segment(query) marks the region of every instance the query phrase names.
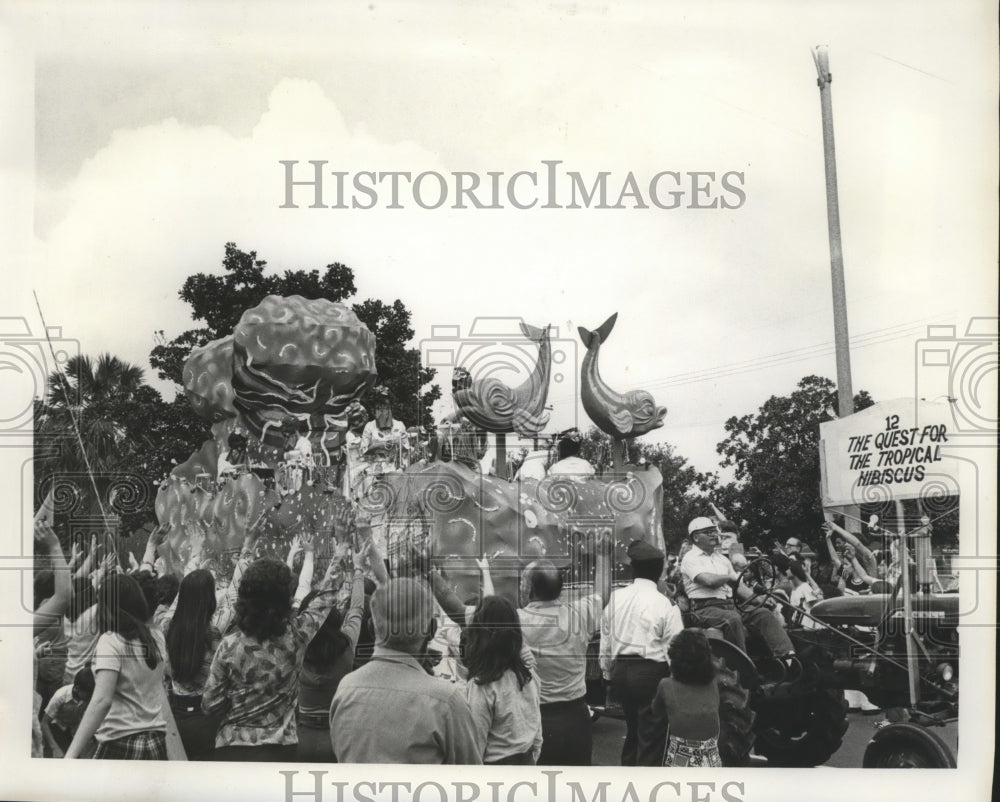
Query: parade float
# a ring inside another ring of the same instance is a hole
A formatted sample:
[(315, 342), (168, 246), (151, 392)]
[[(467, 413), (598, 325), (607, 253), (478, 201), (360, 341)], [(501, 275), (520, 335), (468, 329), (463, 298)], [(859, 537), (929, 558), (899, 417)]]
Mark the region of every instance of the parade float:
[[(643, 538), (662, 548), (662, 477), (654, 467), (625, 464), (617, 447), (614, 469), (600, 477), (507, 478), (505, 452), (507, 436), (542, 437), (550, 415), (546, 408), (551, 365), (548, 327), (521, 326), (523, 335), (537, 346), (538, 358), (524, 383), (512, 388), (492, 376), (480, 381), (457, 369), (453, 393), (456, 415), (424, 442), (416, 429), (399, 435), (392, 456), (351, 467), (344, 464), (353, 432), (356, 453), (359, 428), (350, 413), (377, 381), (377, 345), (372, 334), (347, 306), (324, 300), (271, 296), (244, 313), (231, 335), (192, 351), (183, 369), (184, 389), (193, 409), (211, 426), (211, 437), (160, 484), (154, 505), (159, 523), (169, 527), (164, 557), (170, 570), (181, 572), (194, 556), (204, 559), (238, 551), (248, 528), (258, 530), (257, 553), (282, 552), (300, 531), (316, 534), (318, 562), (330, 553), (332, 522), (339, 509), (350, 504), (390, 563), (418, 550), (447, 570), (457, 586), (479, 582), (474, 559), (489, 556), (499, 592), (515, 592), (516, 574), (528, 558), (545, 557), (573, 571), (592, 562), (586, 558), (599, 531), (612, 536), (619, 573), (629, 541)], [(643, 390), (620, 395), (600, 379), (597, 354), (615, 322), (615, 315), (596, 331), (579, 330), (588, 350), (581, 367), (581, 400), (592, 421), (619, 444), (661, 426), (665, 412)], [(481, 471), (482, 444), (493, 436), (499, 469), (492, 473)]]

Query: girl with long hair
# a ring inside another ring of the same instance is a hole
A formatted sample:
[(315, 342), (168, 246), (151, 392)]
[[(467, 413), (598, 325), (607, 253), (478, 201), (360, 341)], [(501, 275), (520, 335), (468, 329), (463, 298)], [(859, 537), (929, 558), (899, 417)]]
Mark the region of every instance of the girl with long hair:
[(223, 638), (211, 665), (210, 675), (202, 696), (202, 708), (207, 714), (220, 713), (222, 718), (216, 737), (213, 759), (243, 761), (295, 761), (298, 741), (295, 711), (305, 650), (333, 607), (336, 594), (344, 580), (337, 559), (331, 559), (313, 602), (303, 611), (293, 615), (292, 599), (296, 583), (288, 566), (276, 558), (262, 558), (251, 564), (243, 575), (236, 604), (236, 629)]
[(485, 764), (520, 765), (534, 765), (541, 751), (542, 733), (540, 710), (539, 681), (526, 664), (522, 654), (523, 640), (519, 618), (513, 605), (501, 596), (487, 595), (479, 602), (464, 633), (463, 662), (468, 672), (468, 682), (465, 687), (466, 697), (472, 711), (477, 735), (477, 744)]
[(166, 635), (168, 698), (188, 760), (207, 760), (214, 747), (215, 734), (219, 721), (217, 716), (208, 716), (201, 711), (202, 694), (209, 675), (212, 660), (221, 640), (221, 634), (211, 623), (216, 610), (215, 579), (208, 569), (196, 569), (183, 578), (177, 591), (176, 604), (166, 613), (163, 625)]
[(115, 573), (108, 577), (99, 588), (96, 621), (100, 634), (92, 664), (96, 687), (65, 758), (78, 758), (92, 736), (98, 741), (95, 759), (121, 759), (166, 760), (166, 723), (162, 710), (165, 642), (162, 632), (149, 626), (150, 611), (139, 584), (129, 575)]

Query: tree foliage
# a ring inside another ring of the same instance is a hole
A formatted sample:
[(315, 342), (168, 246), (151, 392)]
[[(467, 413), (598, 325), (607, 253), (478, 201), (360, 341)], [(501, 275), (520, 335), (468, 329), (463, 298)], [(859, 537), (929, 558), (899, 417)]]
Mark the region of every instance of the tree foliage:
[[(735, 519), (746, 521), (742, 539), (749, 544), (769, 546), (774, 539), (781, 541), (793, 534), (817, 547), (819, 543), (818, 530), (824, 519), (820, 501), (819, 424), (833, 419), (837, 403), (837, 388), (831, 380), (816, 376), (806, 376), (798, 382), (796, 389), (789, 396), (771, 396), (757, 412), (727, 419), (725, 426), (728, 436), (716, 448), (722, 459), (722, 467), (734, 467), (736, 482), (730, 488), (716, 488), (719, 497), (726, 496), (734, 510), (725, 512)], [(865, 390), (854, 396), (854, 412), (864, 409), (875, 403)]]
[[(257, 305), (268, 295), (299, 295), (307, 299), (324, 299), (334, 302), (347, 302), (356, 292), (353, 270), (340, 263), (328, 264), (324, 270), (289, 270), (281, 274), (264, 272), (268, 262), (258, 258), (256, 251), (244, 252), (231, 242), (225, 245), (222, 275), (199, 273), (187, 277), (178, 296), (192, 308), (192, 319), (204, 323), (202, 327), (189, 330), (168, 341), (163, 333), (159, 331), (161, 342), (151, 351), (150, 362), (160, 378), (180, 384), (184, 363), (193, 348), (230, 334), (244, 311)], [(434, 378), (435, 370), (420, 366), (419, 350), (406, 347), (415, 334), (410, 325), (410, 312), (399, 299), (389, 304), (373, 298), (353, 304), (353, 310), (375, 335), (377, 343), (376, 360), (379, 372), (379, 382), (388, 388), (395, 415), (407, 425), (428, 425), (433, 421), (430, 406), (441, 395), (437, 384), (423, 390)], [(373, 397), (364, 400), (370, 411)]]
[[(94, 360), (84, 355), (72, 358), (63, 372), (50, 375), (46, 399), (36, 400), (34, 424), (34, 477), (36, 496), (40, 501), (54, 477), (73, 485), (81, 500), (75, 514), (93, 514), (110, 510), (107, 487), (128, 483), (138, 495), (129, 497), (121, 527), (126, 533), (152, 517), (153, 484), (167, 475), (175, 463), (185, 460), (205, 437), (204, 424), (194, 416), (184, 398), (167, 404), (156, 390), (145, 383), (142, 369), (107, 353)], [(92, 474), (100, 495), (99, 502), (88, 474)]]

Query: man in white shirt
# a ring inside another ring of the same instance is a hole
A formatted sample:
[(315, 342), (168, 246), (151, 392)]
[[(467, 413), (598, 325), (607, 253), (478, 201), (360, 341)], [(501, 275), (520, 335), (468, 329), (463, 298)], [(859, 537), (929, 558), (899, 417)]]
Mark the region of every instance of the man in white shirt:
[[(720, 533), (715, 523), (705, 516), (691, 520), (688, 530), (695, 546), (682, 559), (681, 570), (686, 594), (691, 604), (691, 616), (699, 625), (719, 629), (727, 641), (746, 651), (746, 625), (763, 640), (772, 655), (782, 661), (785, 669), (796, 672), (802, 670), (794, 658), (794, 648), (787, 634), (771, 610), (761, 605), (746, 608), (742, 615), (735, 607), (733, 595), (739, 576), (727, 557), (719, 551)], [(742, 592), (749, 596), (750, 591), (742, 587)]]
[(627, 551), (633, 574), (633, 584), (613, 592), (602, 617), (600, 652), (600, 665), (606, 679), (610, 680), (615, 698), (621, 703), (625, 717), (627, 732), (621, 755), (622, 766), (658, 765), (663, 753), (665, 732), (658, 735), (650, 717), (650, 706), (660, 680), (669, 675), (667, 648), (673, 637), (684, 628), (680, 610), (658, 590), (656, 583), (663, 571), (665, 557), (662, 551), (644, 541), (636, 540), (631, 543)]
[(582, 436), (578, 430), (572, 429), (565, 433), (558, 443), (557, 453), (558, 459), (548, 470), (548, 476), (566, 477), (579, 481), (583, 481), (595, 475), (595, 469), (589, 462), (579, 456), (582, 446)]

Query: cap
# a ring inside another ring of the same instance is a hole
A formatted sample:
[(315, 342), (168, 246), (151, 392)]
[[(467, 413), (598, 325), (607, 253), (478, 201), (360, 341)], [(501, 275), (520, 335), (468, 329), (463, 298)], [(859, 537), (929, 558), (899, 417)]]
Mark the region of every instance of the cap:
[(631, 542), (626, 551), (627, 555), (632, 562), (648, 560), (664, 559), (665, 556), (663, 552), (648, 542), (641, 540), (635, 540)]
[(715, 523), (710, 519), (706, 517), (697, 517), (690, 521), (688, 528), (688, 533), (693, 534), (700, 531), (707, 530), (717, 531)]

